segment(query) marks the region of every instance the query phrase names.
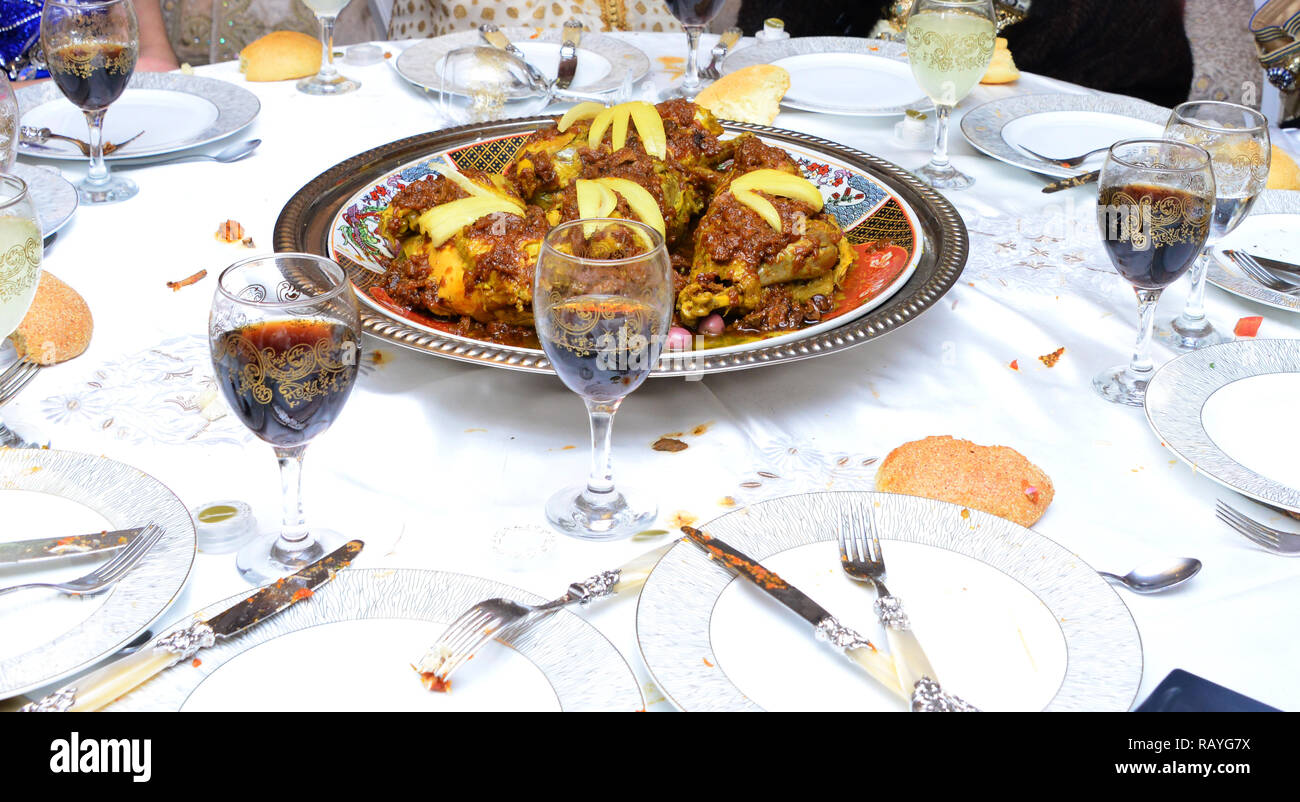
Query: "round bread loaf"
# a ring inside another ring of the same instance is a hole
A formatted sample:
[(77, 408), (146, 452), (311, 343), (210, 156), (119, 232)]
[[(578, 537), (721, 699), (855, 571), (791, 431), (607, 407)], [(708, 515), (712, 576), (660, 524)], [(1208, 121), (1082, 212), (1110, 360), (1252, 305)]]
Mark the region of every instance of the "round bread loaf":
[(289, 31), (275, 31), (264, 36), (247, 45), (240, 53), (240, 70), (249, 81), (277, 81), (301, 78), (316, 74), (320, 70), (322, 59), (322, 45), (318, 39), (299, 32)]
[(69, 360), (82, 354), (89, 345), (93, 330), (93, 321), (89, 307), (78, 292), (48, 272), (43, 272), (33, 302), (25, 317), (11, 337), (20, 357), (24, 356), (42, 365), (49, 365)]
[(1054, 497), (1054, 487), (1049, 477), (1017, 451), (1006, 446), (984, 446), (947, 436), (933, 436), (901, 445), (892, 451), (881, 464), (876, 477), (876, 487), (878, 491), (925, 497), (955, 503), (1002, 517), (1024, 526), (1030, 526), (1040, 518)]
[(1267, 181), (1266, 188), (1271, 189), (1282, 189), (1293, 190), (1300, 189), (1300, 168), (1297, 164), (1287, 153), (1277, 146), (1272, 146), (1270, 168)]
[(790, 87), (790, 75), (784, 68), (772, 65), (752, 65), (723, 76), (702, 90), (695, 99), (695, 103), (708, 109), (721, 119), (767, 125), (771, 124), (779, 111), (779, 102)]

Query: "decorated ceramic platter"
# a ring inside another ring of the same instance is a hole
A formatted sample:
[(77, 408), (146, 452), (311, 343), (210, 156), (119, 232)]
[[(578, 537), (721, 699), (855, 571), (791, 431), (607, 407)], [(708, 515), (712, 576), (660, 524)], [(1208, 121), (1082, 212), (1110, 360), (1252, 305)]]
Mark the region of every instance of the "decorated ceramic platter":
[[(967, 235), (959, 215), (947, 201), (896, 166), (862, 152), (806, 135), (765, 126), (725, 123), (728, 136), (752, 131), (767, 144), (785, 149), (822, 193), (826, 212), (834, 217), (857, 255), (835, 295), (833, 308), (816, 324), (750, 341), (665, 356), (652, 375), (681, 375), (735, 370), (832, 353), (859, 344), (903, 325), (941, 298), (958, 279), (967, 257)], [(303, 251), (331, 256), (347, 270), (363, 307), (363, 325), (369, 333), (395, 344), (451, 358), (525, 371), (550, 372), (549, 364), (541, 348), (500, 344), (453, 333), (452, 325), (393, 304), (380, 285), (389, 255), (377, 232), (380, 213), (405, 185), (436, 173), (444, 153), (460, 166), (495, 172), (503, 168), (531, 133), (553, 120), (541, 117), (467, 126), (408, 138), (364, 153), (326, 171), (297, 193), (282, 211), (275, 232), (277, 250)]]

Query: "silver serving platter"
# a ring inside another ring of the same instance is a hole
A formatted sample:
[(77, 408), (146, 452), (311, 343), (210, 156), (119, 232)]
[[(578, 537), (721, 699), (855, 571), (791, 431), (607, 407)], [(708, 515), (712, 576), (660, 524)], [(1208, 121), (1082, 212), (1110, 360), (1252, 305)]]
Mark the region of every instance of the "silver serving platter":
[[(919, 241), (913, 245), (922, 251), (911, 278), (882, 305), (833, 329), (736, 352), (719, 353), (703, 350), (662, 360), (651, 376), (689, 376), (738, 370), (793, 361), (839, 352), (879, 337), (907, 324), (940, 300), (959, 279), (968, 257), (968, 234), (959, 213), (941, 194), (926, 186), (902, 168), (870, 154), (806, 134), (766, 126), (728, 122), (723, 125), (731, 133), (752, 132), (775, 144), (785, 143), (819, 153), (873, 176), (910, 207), (920, 222)], [(555, 121), (548, 116), (470, 125), (413, 136), (361, 153), (323, 172), (297, 192), (284, 207), (274, 229), (274, 246), (277, 251), (298, 251), (328, 256), (333, 224), (340, 210), (357, 192), (398, 167), (436, 152), (531, 131)], [(380, 314), (363, 306), (361, 316), (364, 331), (391, 344), (460, 361), (531, 372), (552, 373), (544, 353), (538, 349), (511, 347), (434, 331), (389, 315)], [(377, 282), (379, 275), (361, 265), (343, 263), (356, 288), (363, 291)]]

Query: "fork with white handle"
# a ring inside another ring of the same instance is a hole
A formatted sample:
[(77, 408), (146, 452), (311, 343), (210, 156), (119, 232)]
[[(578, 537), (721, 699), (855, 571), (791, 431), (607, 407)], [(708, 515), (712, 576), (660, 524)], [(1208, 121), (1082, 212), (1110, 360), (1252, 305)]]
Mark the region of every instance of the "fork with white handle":
[(884, 582), (886, 574), (883, 553), (876, 530), (873, 511), (869, 505), (850, 504), (843, 510), (838, 536), (842, 567), (846, 575), (854, 581), (872, 584), (878, 594), (874, 609), (885, 630), (901, 687), (913, 697), (913, 710), (927, 709), (948, 712), (976, 712), (976, 708), (958, 697), (945, 693), (940, 687), (936, 674), (913, 631), (900, 599), (890, 593)]
[(87, 595), (95, 593), (115, 583), (139, 563), (150, 550), (162, 537), (164, 530), (155, 524), (149, 524), (124, 547), (115, 557), (87, 574), (64, 583), (31, 583), (0, 589), (0, 595), (26, 589), (43, 588), (55, 589), (69, 595)]
[(504, 598), (493, 598), (475, 604), (452, 622), (414, 667), (429, 690), (445, 691), (451, 675), (491, 640), (518, 633), (547, 615), (574, 603), (585, 605), (593, 601), (640, 588), (659, 559), (678, 542), (673, 542), (639, 556), (617, 569), (602, 572), (570, 585), (566, 593), (557, 599), (538, 605), (531, 605)]

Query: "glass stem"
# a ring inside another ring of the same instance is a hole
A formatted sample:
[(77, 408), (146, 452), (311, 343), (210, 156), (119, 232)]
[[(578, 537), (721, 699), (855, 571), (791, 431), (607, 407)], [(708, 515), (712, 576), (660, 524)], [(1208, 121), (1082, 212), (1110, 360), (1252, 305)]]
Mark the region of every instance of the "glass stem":
[(1184, 310), (1180, 316), (1180, 322), (1196, 329), (1205, 319), (1205, 311), (1204, 304), (1209, 263), (1211, 258), (1211, 245), (1207, 244), (1191, 269), (1191, 288), (1185, 304)]
[(88, 184), (100, 185), (107, 184), (109, 180), (109, 170), (103, 158), (103, 122), (106, 108), (94, 111), (83, 111), (88, 125), (88, 139), (90, 147), (90, 161), (86, 180)]
[(931, 168), (942, 171), (947, 171), (951, 167), (948, 152), (949, 123), (952, 107), (941, 104), (936, 104), (936, 119), (935, 142), (930, 163)]
[(591, 456), (591, 465), (585, 496), (606, 496), (614, 491), (612, 467), (612, 430), (613, 418), (621, 403), (621, 399), (613, 402), (602, 402), (585, 399), (589, 414), (592, 445)]
[(318, 16), (321, 29), (321, 39), (323, 48), (321, 66), (318, 78), (323, 81), (330, 82), (337, 76), (337, 71), (333, 64), (333, 49), (334, 29), (336, 21), (336, 16)]
[(303, 460), (306, 448), (305, 444), (290, 448), (274, 448), (279, 463), (282, 487), (282, 526), (280, 536), (280, 547), (287, 551), (300, 551), (311, 543), (304, 516), (301, 497), (302, 481), (301, 482)]
[(683, 89), (690, 91), (700, 88), (701, 83), (698, 70), (698, 52), (700, 36), (703, 30), (702, 26), (688, 25), (684, 28), (688, 37), (688, 57), (683, 79)]
[(1150, 357), (1150, 348), (1154, 330), (1155, 314), (1161, 290), (1135, 288), (1139, 306), (1139, 335), (1127, 372), (1131, 378), (1139, 380), (1149, 380), (1154, 370), (1154, 365)]

